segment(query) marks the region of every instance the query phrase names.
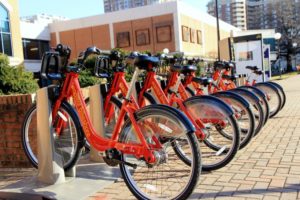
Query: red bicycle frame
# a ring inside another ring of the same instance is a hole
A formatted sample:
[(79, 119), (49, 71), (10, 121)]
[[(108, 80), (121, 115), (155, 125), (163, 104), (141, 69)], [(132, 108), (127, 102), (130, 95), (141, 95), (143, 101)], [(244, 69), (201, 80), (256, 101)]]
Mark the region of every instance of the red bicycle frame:
[[(153, 91), (155, 95), (158, 99), (161, 104), (169, 105), (171, 106), (175, 103), (179, 106), (180, 110), (182, 110), (187, 116), (196, 128), (196, 136), (202, 140), (205, 139), (205, 133), (203, 133), (201, 129), (204, 129), (205, 127), (202, 120), (198, 119), (194, 119), (183, 103), (184, 100), (188, 98), (188, 96), (185, 92), (185, 89), (181, 83), (178, 86), (178, 91), (182, 96), (181, 95), (182, 98), (177, 97), (176, 93), (172, 93), (169, 98), (167, 96), (168, 92), (168, 88), (172, 86), (169, 83), (167, 87), (164, 92), (156, 78), (156, 73), (153, 71), (148, 71), (144, 83), (143, 87), (138, 95), (138, 101), (139, 105), (142, 105), (144, 101), (144, 93), (148, 91), (149, 89), (153, 89)], [(176, 85), (177, 83), (178, 77), (179, 79), (178, 74), (173, 74), (169, 81), (171, 83)]]
[(220, 91), (224, 91), (232, 89), (235, 89), (236, 87), (235, 83), (233, 81), (224, 79), (222, 77), (223, 73), (225, 75), (229, 75), (229, 71), (225, 70), (223, 71), (219, 70), (215, 70), (215, 71), (212, 78), (213, 78), (213, 80), (217, 82), (217, 87), (214, 87), (213, 91), (211, 88), (209, 91), (210, 93), (214, 93)]
[[(105, 96), (104, 110), (106, 111), (105, 114), (105, 119), (107, 123), (108, 123), (111, 118), (112, 114), (114, 114), (114, 109), (110, 103), (110, 101), (111, 97), (115, 95), (119, 92), (125, 97), (127, 95), (128, 91), (128, 87), (127, 83), (125, 79), (125, 72), (114, 72), (114, 77), (108, 93), (106, 97)], [(137, 110), (139, 107), (137, 103), (133, 97), (131, 95), (130, 100), (130, 106), (131, 106), (133, 110)]]
[(194, 81), (193, 80), (194, 76), (195, 78), (195, 72), (194, 72), (190, 73), (191, 74), (185, 76), (185, 79), (183, 84), (184, 88), (186, 88), (190, 85), (192, 85), (195, 90), (196, 93), (194, 93), (198, 96), (205, 95), (204, 93), (201, 85)]
[[(113, 132), (111, 139), (104, 138), (98, 135), (92, 124), (87, 111), (85, 102), (80, 87), (78, 79), (78, 74), (74, 72), (68, 72), (64, 81), (62, 89), (58, 98), (55, 102), (52, 112), (53, 119), (57, 114), (62, 102), (71, 98), (72, 98), (76, 109), (78, 113), (79, 119), (86, 137), (90, 144), (99, 151), (104, 151), (113, 148), (115, 148), (122, 152), (126, 154), (130, 154), (134, 155), (138, 158), (146, 158), (149, 163), (155, 163), (155, 157), (153, 154), (153, 149), (162, 148), (161, 144), (156, 139), (156, 144), (148, 144), (145, 139), (140, 128), (137, 123), (134, 116), (134, 112), (136, 111), (136, 104), (129, 100), (123, 101), (118, 120)], [(141, 144), (131, 144), (118, 142), (120, 132), (125, 115), (129, 117), (135, 130), (136, 136), (140, 139)]]

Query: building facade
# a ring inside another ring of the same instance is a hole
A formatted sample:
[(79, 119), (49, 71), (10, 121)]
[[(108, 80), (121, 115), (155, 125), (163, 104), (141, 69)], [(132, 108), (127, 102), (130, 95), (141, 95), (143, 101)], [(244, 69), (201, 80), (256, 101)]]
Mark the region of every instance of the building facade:
[[(178, 51), (183, 52), (187, 55), (199, 56), (203, 58), (217, 58), (217, 42), (216, 19), (207, 13), (200, 12), (192, 7), (180, 1), (172, 1), (161, 4), (155, 4), (143, 7), (139, 7), (126, 10), (88, 17), (58, 22), (50, 23), (51, 40), (50, 45), (54, 46), (59, 43), (67, 44), (71, 47), (72, 51), (71, 59), (75, 59), (80, 52), (85, 50), (89, 46), (95, 45), (101, 49), (121, 48), (127, 51), (140, 51), (161, 52), (164, 48), (168, 48), (171, 52)], [(220, 20), (220, 26), (221, 38), (225, 38), (230, 37), (231, 31), (241, 30)]]
[[(1, 52), (9, 55), (12, 65), (24, 63), (27, 70), (32, 71), (36, 71), (40, 70), (41, 59), (44, 52), (60, 43), (70, 46), (72, 50), (71, 60), (76, 59), (79, 53), (90, 46), (96, 46), (101, 49), (109, 50), (115, 48), (120, 48), (127, 51), (149, 51), (154, 53), (161, 52), (164, 48), (168, 48), (172, 52), (183, 52), (187, 55), (213, 59), (217, 58), (217, 42), (216, 19), (210, 15), (199, 11), (181, 1), (172, 1), (161, 4), (152, 4), (148, 6), (138, 7), (130, 9), (77, 19), (67, 20), (63, 18), (46, 15), (38, 15), (19, 18), (17, 1), (13, 0), (1, 0), (0, 15), (3, 26), (1, 30), (1, 37), (0, 48)], [(220, 20), (220, 27), (221, 39), (230, 37), (232, 31), (241, 30)]]
[[(246, 0), (219, 0), (218, 3), (218, 11), (219, 19), (220, 19), (238, 28), (243, 29), (243, 30), (247, 28), (247, 23), (246, 18), (247, 20), (246, 5)], [(216, 16), (216, 9), (215, 0), (211, 0), (207, 5), (207, 11), (210, 15), (215, 16)]]
[(0, 37), (0, 52), (9, 56), (9, 60), (11, 65), (17, 65), (23, 62), (23, 53), (21, 36), (20, 29), (19, 11), (18, 0), (0, 0), (0, 16), (1, 24)]
[(264, 29), (273, 28), (277, 29), (284, 23), (288, 23), (290, 22), (296, 24), (300, 23), (300, 0), (247, 0), (247, 12), (248, 16), (247, 23), (249, 29)]
[[(297, 30), (300, 31), (300, 28), (297, 28), (298, 24), (300, 24), (300, 0), (218, 0), (219, 8), (219, 18), (226, 22), (231, 24), (242, 29), (271, 29), (275, 28), (277, 31), (281, 31), (282, 24), (286, 24), (289, 26), (296, 26)], [(207, 5), (207, 11), (210, 15), (216, 16), (215, 9), (215, 0), (211, 0)]]
[(104, 11), (105, 13), (122, 10), (143, 6), (149, 5), (157, 3), (161, 3), (169, 1), (172, 1), (170, 0), (103, 0), (104, 6)]
[(24, 64), (27, 70), (34, 71), (38, 71), (40, 67), (42, 57), (44, 52), (49, 50), (50, 45), (50, 33), (49, 24), (57, 21), (61, 21), (68, 20), (64, 17), (41, 14), (37, 14), (37, 15), (22, 17), (20, 23), (24, 58)]

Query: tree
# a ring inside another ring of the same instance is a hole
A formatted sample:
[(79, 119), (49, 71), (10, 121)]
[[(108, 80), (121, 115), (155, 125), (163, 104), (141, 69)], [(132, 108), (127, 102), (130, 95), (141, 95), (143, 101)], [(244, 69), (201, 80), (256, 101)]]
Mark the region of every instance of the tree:
[[(275, 30), (283, 35), (279, 42), (279, 46), (280, 52), (285, 53), (286, 58), (289, 62), (291, 56), (295, 51), (293, 44), (296, 43), (300, 46), (300, 16), (298, 16), (300, 12), (300, 3), (295, 0), (272, 0), (274, 1), (269, 1), (269, 5), (266, 16), (269, 17), (268, 22), (276, 24)], [(292, 71), (291, 64), (290, 61), (287, 67), (287, 71)]]

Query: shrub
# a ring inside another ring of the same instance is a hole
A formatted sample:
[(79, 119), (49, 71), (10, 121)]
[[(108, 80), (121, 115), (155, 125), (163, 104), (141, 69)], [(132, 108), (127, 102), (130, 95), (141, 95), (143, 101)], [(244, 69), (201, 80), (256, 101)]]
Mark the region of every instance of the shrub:
[(93, 55), (87, 58), (84, 64), (85, 67), (84, 67), (80, 73), (79, 80), (80, 85), (82, 88), (85, 87), (91, 86), (103, 82), (103, 79), (100, 79), (94, 76), (94, 69), (96, 57), (97, 56)]
[(14, 66), (16, 67), (9, 66), (9, 61), (7, 56), (3, 54), (0, 54), (0, 94), (22, 94), (31, 93), (35, 92), (38, 88), (37, 82), (33, 78), (33, 74), (30, 72), (26, 72), (23, 66)]

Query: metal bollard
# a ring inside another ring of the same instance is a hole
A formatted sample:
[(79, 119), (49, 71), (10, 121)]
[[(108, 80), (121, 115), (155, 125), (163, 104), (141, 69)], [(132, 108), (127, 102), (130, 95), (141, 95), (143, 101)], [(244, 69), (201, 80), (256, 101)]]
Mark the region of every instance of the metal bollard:
[[(51, 111), (51, 107), (48, 96), (48, 88), (43, 88), (38, 90), (37, 95), (37, 132), (38, 162), (39, 160), (38, 167), (38, 180), (43, 183), (50, 184), (57, 184), (65, 182), (65, 173), (63, 168), (63, 164), (61, 156), (55, 152), (54, 145), (53, 130), (51, 125), (52, 121)], [(76, 174), (74, 172), (73, 176)]]
[[(91, 120), (94, 127), (97, 132), (100, 136), (104, 137), (105, 133), (104, 119), (103, 102), (103, 97), (102, 97), (100, 85), (97, 85), (90, 87), (90, 113)], [(100, 162), (104, 162), (98, 151), (92, 147), (91, 146), (90, 159), (91, 161)]]

